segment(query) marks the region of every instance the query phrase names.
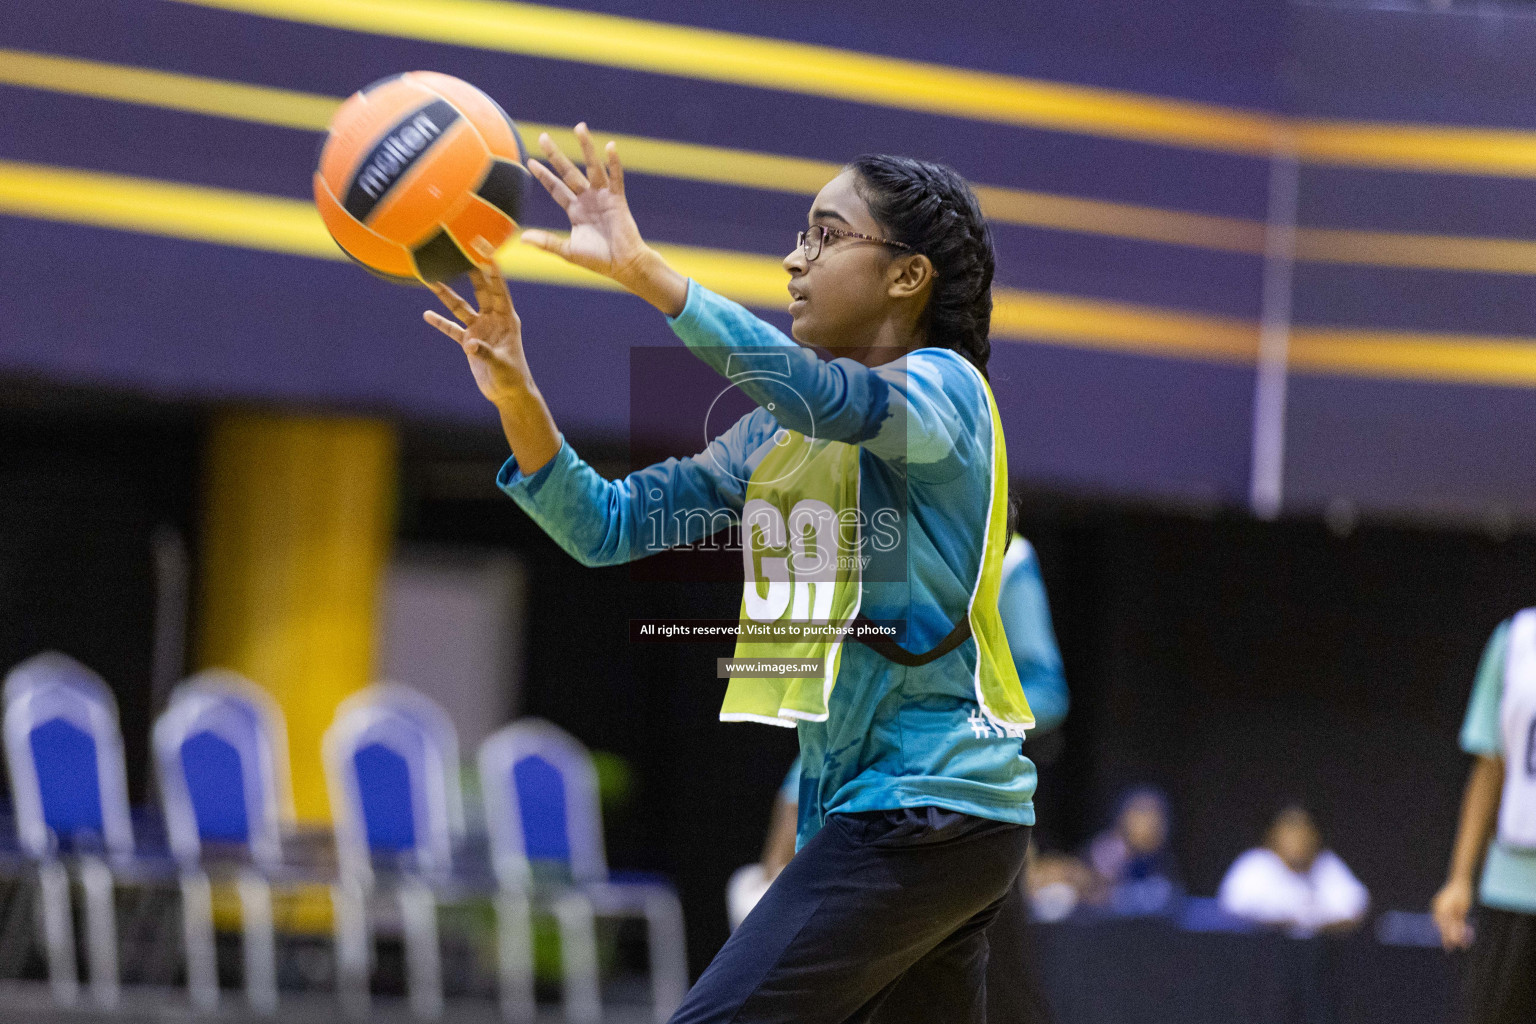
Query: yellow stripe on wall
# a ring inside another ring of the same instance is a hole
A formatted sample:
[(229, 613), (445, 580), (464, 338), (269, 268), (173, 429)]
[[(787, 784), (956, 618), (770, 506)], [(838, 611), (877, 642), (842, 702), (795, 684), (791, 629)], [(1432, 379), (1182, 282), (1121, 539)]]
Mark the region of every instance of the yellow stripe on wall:
[(1276, 119), (1268, 114), (1202, 103), (969, 70), (842, 49), (603, 14), (495, 0), (179, 0), (184, 3), (357, 31), (812, 95), (991, 122), (1267, 157), (1275, 141)]
[(324, 131), (341, 100), (330, 97), (250, 84), (102, 62), (0, 48), (0, 83), (157, 107), (290, 128)]
[(1514, 130), (1414, 124), (1392, 124), (1352, 121), (1297, 120), (1294, 124), (1296, 154), (1303, 162), (1387, 170), (1529, 178), (1536, 177), (1536, 133)]
[[(323, 130), (340, 99), (311, 94), (85, 60), (0, 49), (0, 83), (30, 87), (300, 129)], [(1002, 223), (1253, 254), (1263, 252), (1264, 224), (1256, 221), (978, 184), (975, 190), (987, 216)], [(1536, 274), (1536, 242), (1316, 228), (1298, 231), (1297, 258), (1310, 261), (1515, 274)], [(811, 195), (840, 170), (836, 163), (635, 136), (613, 135), (627, 165), (636, 171), (675, 178)], [(524, 122), (530, 139), (547, 130), (563, 148), (575, 153), (579, 148), (569, 128)]]
[[(0, 83), (298, 129), (323, 131), (341, 99), (255, 85), (59, 56), (0, 49)], [(1265, 225), (1258, 221), (978, 184), (974, 187), (986, 215), (994, 221), (1022, 226), (1250, 254), (1263, 253)], [(1297, 234), (1296, 258), (1305, 261), (1494, 273), (1536, 274), (1536, 241), (1302, 227)], [(635, 136), (598, 134), (617, 141), (626, 166), (640, 173), (811, 196), (841, 169), (833, 162)], [(533, 122), (520, 122), (530, 141), (546, 130), (564, 150), (574, 153), (580, 150), (569, 128)]]
[[(79, 59), (0, 49), (0, 83), (292, 128), (323, 131), (342, 99), (227, 81)], [(1229, 251), (1261, 253), (1264, 227), (1256, 221), (983, 185), (975, 189), (986, 215), (1003, 223)], [(627, 135), (601, 134), (618, 142), (625, 166), (640, 173), (811, 196), (842, 169), (834, 162)], [(539, 133), (547, 131), (563, 150), (577, 154), (580, 149), (569, 127), (519, 121), (531, 149)]]
[(1536, 242), (1526, 240), (1315, 228), (1304, 228), (1297, 231), (1295, 254), (1299, 261), (1522, 275), (1536, 274)]
[(1043, 341), (1081, 347), (1194, 359), (1253, 364), (1257, 356), (1259, 332), (1255, 323), (1238, 319), (1139, 305), (1009, 289), (995, 288), (992, 332), (995, 339)]
[[(0, 160), (0, 213), (123, 229), (190, 240), (324, 259), (345, 260), (309, 202), (227, 190)], [(994, 290), (994, 336), (1004, 339), (1058, 341), (1065, 344), (1198, 358), (1251, 360), (1256, 349), (1256, 329), (1223, 319), (1109, 302), (998, 288)], [(679, 271), (716, 291), (753, 307), (781, 309), (787, 304), (787, 276), (777, 258), (707, 248), (662, 244), (656, 246)], [(526, 246), (512, 245), (501, 254), (500, 262), (507, 277), (528, 282), (610, 290), (617, 287), (607, 280)]]
[[(126, 230), (307, 257), (343, 260), (311, 205), (304, 201), (0, 160), (0, 213)], [(996, 340), (1040, 342), (1092, 349), (1251, 365), (1257, 352), (1258, 325), (1244, 320), (1155, 307), (998, 287), (994, 291), (993, 335)], [(1512, 386), (1536, 386), (1536, 339), (1479, 337), (1297, 328), (1292, 337), (1292, 365), (1299, 370)], [(758, 308), (784, 308), (786, 278), (778, 259), (762, 256), (689, 246), (657, 246), (680, 271), (719, 293)], [(613, 283), (526, 246), (512, 245), (499, 258), (508, 277), (527, 282), (611, 290)]]
[(1292, 371), (1465, 384), (1536, 387), (1536, 338), (1500, 337), (1448, 334), (1388, 332), (1332, 328), (1296, 328), (1290, 339), (1289, 364)]
[(808, 94), (990, 122), (1268, 158), (1279, 147), (1294, 150), (1303, 162), (1396, 170), (1536, 178), (1536, 133), (1511, 130), (1294, 118), (1268, 112), (970, 70), (769, 38), (497, 0), (186, 0), (179, 2), (365, 32)]

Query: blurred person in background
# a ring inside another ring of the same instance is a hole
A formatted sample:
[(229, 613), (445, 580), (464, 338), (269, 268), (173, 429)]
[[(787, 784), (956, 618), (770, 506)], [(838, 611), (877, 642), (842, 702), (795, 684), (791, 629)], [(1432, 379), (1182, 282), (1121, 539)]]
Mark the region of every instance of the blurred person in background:
[(1088, 860), (1102, 887), (1106, 909), (1113, 914), (1127, 916), (1162, 915), (1178, 911), (1183, 896), (1169, 844), (1171, 830), (1169, 804), (1163, 791), (1155, 786), (1141, 785), (1128, 790), (1121, 796), (1111, 827), (1100, 833), (1090, 845)]
[[(1536, 608), (1521, 611), (1495, 628), (1478, 667), (1460, 738), (1461, 749), (1475, 757), (1464, 793), (1447, 879), (1431, 907), (1446, 950), (1470, 948), (1464, 992), (1468, 1024), (1528, 1024), (1536, 1019)], [(1481, 862), (1481, 882), (1474, 887), (1474, 873)], [(1476, 897), (1476, 922), (1468, 921)]]
[[(1036, 551), (1026, 538), (1014, 532), (1003, 561), (999, 608), (1012, 657), (1037, 724), (1028, 736), (1031, 743), (1056, 730), (1064, 721), (1069, 705), (1069, 696)], [(1049, 1011), (1036, 983), (1028, 938), (1029, 901), (1036, 890), (1033, 878), (1025, 884), (1038, 862), (1032, 847), (1025, 873), (1017, 880), (988, 931), (987, 1017), (990, 1022), (1018, 1024), (1050, 1021)], [(796, 757), (776, 796), (769, 829), (759, 863), (744, 866), (734, 873), (726, 890), (731, 929), (737, 927), (794, 855), (799, 801), (800, 760)], [(1079, 890), (1074, 883), (1063, 890), (1051, 890), (1047, 898), (1053, 908), (1067, 908), (1050, 919), (1065, 916), (1077, 902)], [(1072, 858), (1046, 857), (1051, 882), (1058, 880), (1054, 862)], [(1085, 868), (1060, 877), (1089, 878)]]
[(1217, 897), (1223, 910), (1235, 916), (1263, 925), (1284, 928), (1292, 937), (1303, 938), (1323, 932), (1353, 931), (1363, 921), (1369, 902), (1368, 891), (1334, 852), (1323, 847), (1323, 835), (1309, 812), (1299, 804), (1289, 804), (1276, 815), (1265, 834), (1264, 845), (1246, 851), (1235, 860), (1224, 877)]
[(800, 757), (796, 756), (775, 796), (768, 830), (759, 862), (745, 865), (734, 872), (727, 886), (727, 906), (730, 928), (734, 931), (761, 898), (772, 882), (795, 855), (799, 804)]
[(1104, 895), (1102, 882), (1082, 858), (1063, 853), (1034, 851), (1026, 866), (1026, 886), (1031, 913), (1035, 921), (1056, 922), (1069, 918), (1082, 904), (1102, 904)]

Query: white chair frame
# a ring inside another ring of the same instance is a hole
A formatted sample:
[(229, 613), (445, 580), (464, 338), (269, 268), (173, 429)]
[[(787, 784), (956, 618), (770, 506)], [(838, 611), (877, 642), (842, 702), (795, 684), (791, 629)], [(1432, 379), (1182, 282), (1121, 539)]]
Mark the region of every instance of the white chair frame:
[[(271, 878), (280, 871), (282, 860), (282, 831), (295, 820), (286, 731), (280, 710), (267, 692), (237, 673), (213, 668), (198, 674), (178, 685), (153, 730), (153, 744), (170, 844), (179, 866), (189, 996), (195, 1007), (213, 1011), (219, 1001), (212, 901), (212, 883), (204, 863), (201, 839), (181, 756), (183, 744), (193, 736), (208, 731), (232, 746), (240, 757), (248, 820), (250, 864), (235, 871), (236, 889), (240, 901), (247, 1002), (254, 1012), (265, 1015), (275, 1014), (278, 1001)], [(242, 711), (255, 717), (255, 732), (235, 717)]]
[(29, 742), (35, 728), (61, 718), (91, 737), (95, 749), (98, 789), (103, 824), (102, 853), (81, 852), (74, 858), (84, 894), (91, 998), (99, 1007), (116, 1008), (121, 997), (114, 900), (115, 878), (113, 863), (131, 860), (134, 850), (123, 750), (115, 699), (102, 678), (82, 664), (58, 652), (44, 652), (19, 664), (7, 675), (4, 686), (4, 741), (21, 845), (38, 866), (43, 928), (51, 988), (57, 1001), (68, 1006), (76, 1002), (79, 990), (68, 872), (59, 855), (58, 842), (44, 819), (41, 789)]
[[(566, 827), (571, 859), (571, 884), (556, 890), (549, 902), (559, 927), (565, 970), (563, 999), (566, 1018), (577, 1024), (595, 1024), (602, 1015), (595, 932), (595, 917), (637, 917), (646, 921), (654, 1019), (663, 1024), (682, 1002), (688, 987), (683, 914), (677, 895), (668, 885), (610, 882), (603, 840), (597, 778), (589, 752), (576, 739), (550, 722), (529, 718), (512, 723), (486, 739), (479, 750), (478, 763), (493, 861), (503, 894), (525, 892), (532, 876), (512, 772), (516, 763), (537, 755), (560, 771), (566, 810)], [(503, 958), (504, 977), (512, 974), (517, 967)]]
[[(353, 1017), (367, 1017), (370, 999), (368, 985), (372, 946), (368, 907), (377, 885), (362, 809), (362, 798), (353, 759), (359, 750), (378, 742), (404, 757), (410, 770), (415, 841), (396, 886), (406, 950), (409, 1001), (413, 1015), (425, 1019), (441, 1018), (444, 1006), (437, 922), (437, 889), (447, 883), (452, 869), (452, 842), (464, 830), (457, 736), (451, 722), (440, 707), (420, 692), (399, 684), (381, 683), (354, 694), (341, 704), (322, 744), (333, 814), (340, 879), (333, 888), (337, 952), (338, 987), (345, 1010)], [(418, 736), (421, 740), (421, 759), (413, 764), (411, 747)]]

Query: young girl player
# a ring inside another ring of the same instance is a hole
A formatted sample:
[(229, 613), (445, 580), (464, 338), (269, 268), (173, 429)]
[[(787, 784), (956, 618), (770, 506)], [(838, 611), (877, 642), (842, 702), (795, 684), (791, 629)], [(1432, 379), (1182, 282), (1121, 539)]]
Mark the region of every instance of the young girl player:
[[(903, 623), (903, 636), (859, 642), (797, 634), (737, 643), (738, 658), (792, 655), (820, 666), (796, 678), (732, 678), (721, 718), (797, 726), (803, 761), (797, 855), (706, 970), (673, 1018), (674, 1023), (878, 1021), (920, 1005), (924, 1020), (981, 1023), (985, 1008), (986, 929), (1022, 865), (1033, 815), (1034, 766), (1021, 755), (1020, 738), (1032, 723), (997, 612), (1008, 513), (1005, 442), (986, 375), (994, 258), (989, 231), (967, 184), (944, 166), (893, 156), (860, 156), (821, 189), (786, 260), (793, 340), (740, 306), (681, 276), (644, 242), (627, 206), (622, 169), (613, 142), (601, 160), (584, 125), (578, 126), (585, 173), (543, 135), (548, 166), (530, 161), (531, 170), (571, 219), (569, 239), (529, 229), (522, 240), (608, 277), (660, 310), (689, 349), (739, 386), (758, 406), (690, 459), (670, 459), (613, 482), (601, 477), (564, 442), (529, 372), (518, 316), (488, 250), (472, 279), (479, 311), (442, 284), (433, 290), (461, 324), (429, 311), (425, 318), (462, 346), (482, 394), (496, 406), (513, 453), (497, 482), (543, 529), (584, 565), (613, 564), (653, 553), (653, 518), (693, 527), (679, 542), (691, 544), (719, 510), (740, 515), (746, 572), (743, 623)], [(901, 572), (874, 574), (862, 569), (875, 522), (896, 523)], [(737, 375), (767, 360), (777, 372)]]

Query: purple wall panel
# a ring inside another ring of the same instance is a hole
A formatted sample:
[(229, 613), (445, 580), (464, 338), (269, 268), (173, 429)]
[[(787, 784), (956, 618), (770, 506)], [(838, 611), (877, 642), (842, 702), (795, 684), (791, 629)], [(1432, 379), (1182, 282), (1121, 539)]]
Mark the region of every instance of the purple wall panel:
[(1325, 264), (1303, 264), (1295, 270), (1294, 318), (1297, 325), (1466, 334), (1525, 336), (1536, 334), (1536, 277), (1519, 274), (1481, 274), (1434, 270), (1369, 267)]
[(1287, 86), (1292, 108), (1310, 115), (1334, 118), (1491, 126), (1502, 128), (1536, 128), (1536, 110), (1529, 100), (1536, 83), (1536, 67), (1529, 58), (1536, 44), (1536, 20), (1518, 5), (1491, 5), (1485, 10), (1366, 9), (1366, 5), (1310, 4), (1292, 4)]
[(1536, 179), (1393, 172), (1372, 169), (1309, 166), (1302, 169), (1299, 221), (1304, 226), (1518, 238), (1536, 237)]
[(1536, 391), (1361, 379), (1317, 377), (1297, 374), (1290, 379), (1286, 487), (1289, 504), (1300, 510), (1317, 511), (1335, 499), (1345, 499), (1368, 511), (1402, 511), (1439, 516), (1484, 516), (1492, 513), (1529, 518), (1536, 515)]
[[(1288, 385), (1285, 491), (1287, 507), (1313, 512), (1340, 498), (1365, 509), (1420, 516), (1536, 515), (1536, 478), (1528, 470), (1536, 443), (1536, 392), (1530, 389), (1295, 374)], [(1529, 55), (1536, 42), (1536, 20), (1521, 12), (1495, 13), (1364, 10), (1310, 5), (1296, 7), (1289, 85), (1292, 107), (1302, 115), (1523, 129), (1536, 127), (1529, 99), (1536, 77)], [(1303, 263), (1294, 277), (1294, 322), (1308, 327), (1531, 337), (1536, 330), (1536, 276)], [(1536, 237), (1536, 184), (1527, 179), (1309, 166), (1300, 177), (1302, 225), (1530, 240)]]
[[(118, 5), (100, 14), (101, 32), (86, 36), (48, 0), (11, 0), (18, 16), (0, 22), (0, 45), (79, 56), (339, 96), (386, 75), (414, 68), (430, 68), (463, 77), (494, 95), (514, 118), (572, 125), (582, 118), (597, 126), (636, 134), (838, 161), (868, 150), (889, 150), (950, 162), (967, 176), (989, 184), (1064, 191), (1074, 194), (1262, 218), (1266, 183), (1262, 160), (1010, 127), (777, 92), (321, 28), (173, 4)], [(1135, 155), (1135, 174), (1127, 174), (1127, 153)]]
[(716, 0), (588, 0), (575, 6), (617, 14), (816, 43), (987, 70), (1256, 107), (1273, 105), (1276, 86), (1272, 78), (1252, 71), (1274, 65), (1283, 54), (1289, 5), (1275, 0), (1226, 0), (1222, 17), (1212, 17), (1208, 0), (1165, 0), (1152, 8), (1137, 0), (1031, 0), (1027, 3), (975, 2), (958, 7), (948, 0), (908, 0), (896, 8), (885, 0), (842, 0), (836, 5), (812, 6), (800, 0), (761, 0), (751, 3), (721, 3)]
[(1028, 484), (1077, 491), (1097, 491), (1198, 503), (1235, 503), (1245, 500), (1248, 482), (1253, 375), (1252, 368), (1113, 354), (1048, 345), (995, 343), (990, 370), (1007, 440), (1011, 468)]
[[(342, 31), (168, 3), (12, 0), (0, 25), (0, 45), (340, 96), (395, 70), (426, 66), (461, 76), (493, 92), (515, 117), (566, 124), (582, 117), (613, 131), (838, 161), (867, 149), (946, 159), (977, 182), (1262, 220), (1269, 172), (1264, 159), (986, 124), (764, 90)], [(962, 17), (928, 0), (893, 17), (889, 5), (859, 0), (830, 12), (783, 0), (743, 5), (690, 0), (588, 0), (591, 9), (1071, 82), (1314, 116), (1530, 127), (1536, 18), (1351, 10), (1260, 1), (1173, 0), (1152, 10), (1128, 0), (971, 5)], [(237, 398), (374, 409), (433, 420), (490, 420), (457, 356), (416, 320), (426, 293), (392, 289), (346, 265), (0, 217), (0, 241), (14, 254), (0, 300), (14, 328), (0, 338), (0, 370), (205, 399)], [(1240, 504), (1248, 494), (1253, 368), (997, 340), (994, 373), (1018, 472), (1037, 484), (1106, 493)], [(1287, 499), (1304, 509), (1339, 495), (1398, 510), (1525, 506), (1506, 481), (1508, 460), (1527, 451), (1528, 391), (1310, 377), (1292, 383), (1288, 413)], [(0, 157), (306, 199), (319, 134), (0, 86)], [(997, 224), (998, 285), (1256, 320), (1262, 262), (1257, 256)], [(1535, 335), (1531, 276), (1301, 264), (1295, 276), (1293, 320), (1303, 327)], [(580, 290), (520, 285), (517, 292), (538, 363), (541, 342), (559, 338), (538, 370), (563, 427), (578, 436), (625, 432), (631, 346), (675, 343), (662, 321), (632, 298)], [(1299, 220), (1307, 226), (1536, 239), (1536, 185), (1517, 179), (1305, 167)], [(636, 215), (654, 240), (781, 256), (805, 217), (806, 197), (634, 175)], [(525, 220), (558, 225), (558, 210), (536, 194)]]
[[(436, 301), (428, 292), (376, 280), (347, 263), (283, 256), (105, 230), (0, 218), (0, 246), (28, 257), (8, 264), (0, 310), (8, 321), (2, 347), (6, 369), (83, 383), (138, 389), (173, 397), (274, 401), (400, 413), (413, 417), (495, 424), (494, 413), (479, 395), (457, 348), (419, 318)], [(627, 346), (664, 343), (673, 337), (663, 318), (633, 297), (544, 286), (519, 286), (517, 296), (532, 362), (551, 405), (562, 414), (561, 426), (578, 434), (621, 434), (627, 419)]]

